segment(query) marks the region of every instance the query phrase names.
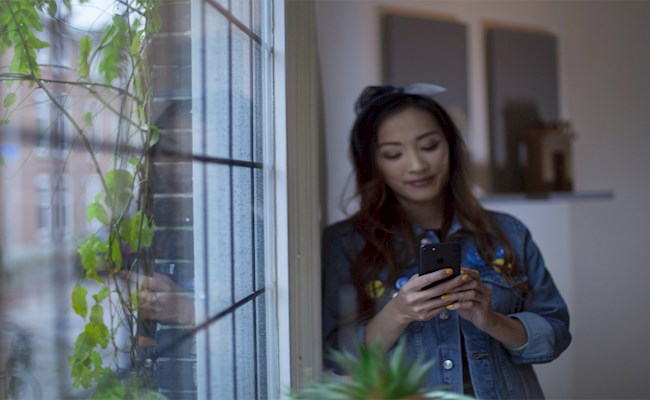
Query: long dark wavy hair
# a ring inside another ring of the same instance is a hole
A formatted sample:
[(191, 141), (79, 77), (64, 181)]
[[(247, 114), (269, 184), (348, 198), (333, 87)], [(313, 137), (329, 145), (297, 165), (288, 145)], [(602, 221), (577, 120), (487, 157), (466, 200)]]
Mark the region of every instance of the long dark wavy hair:
[[(479, 254), (483, 260), (494, 260), (497, 243), (504, 249), (505, 265), (511, 264), (511, 268), (501, 268), (502, 273), (508, 281), (520, 274), (515, 262), (513, 249), (505, 234), (482, 207), (471, 190), (468, 152), (458, 129), (446, 111), (433, 99), (418, 95), (399, 93), (384, 94), (362, 110), (356, 120), (351, 133), (351, 149), (360, 207), (352, 217), (352, 223), (365, 240), (365, 245), (353, 264), (351, 275), (358, 295), (360, 320), (371, 318), (375, 312), (373, 301), (366, 289), (366, 284), (378, 278), (380, 270), (388, 265), (388, 282), (393, 282), (401, 268), (406, 267), (410, 260), (417, 259), (414, 234), (412, 225), (392, 190), (386, 184), (376, 164), (377, 139), (379, 127), (389, 117), (407, 108), (415, 108), (429, 113), (439, 125), (449, 146), (449, 182), (443, 190), (443, 208), (442, 241), (451, 240), (446, 236), (455, 214), (463, 227), (462, 234), (473, 234)], [(404, 239), (396, 243), (396, 238)], [(528, 288), (520, 288), (524, 293)]]

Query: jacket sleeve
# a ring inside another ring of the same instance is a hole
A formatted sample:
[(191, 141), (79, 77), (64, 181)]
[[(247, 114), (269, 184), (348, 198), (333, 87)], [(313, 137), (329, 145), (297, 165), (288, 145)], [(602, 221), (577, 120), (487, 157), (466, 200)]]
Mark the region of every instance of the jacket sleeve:
[(322, 313), (324, 366), (339, 373), (337, 366), (330, 362), (327, 355), (332, 350), (345, 351), (355, 354), (358, 350), (359, 344), (365, 338), (365, 324), (355, 324), (357, 311), (357, 294), (352, 282), (350, 270), (356, 254), (352, 236), (348, 231), (353, 229), (338, 224), (325, 229), (323, 233), (322, 254), (323, 309)]
[(526, 330), (528, 338), (528, 345), (522, 351), (510, 350), (513, 363), (520, 364), (545, 363), (554, 360), (567, 348), (571, 341), (571, 335), (569, 331), (569, 316), (567, 306), (546, 267), (540, 250), (534, 242), (528, 229), (521, 224), (521, 234), (524, 253), (525, 271), (532, 294), (532, 299), (528, 300), (523, 311), (509, 315), (521, 321)]

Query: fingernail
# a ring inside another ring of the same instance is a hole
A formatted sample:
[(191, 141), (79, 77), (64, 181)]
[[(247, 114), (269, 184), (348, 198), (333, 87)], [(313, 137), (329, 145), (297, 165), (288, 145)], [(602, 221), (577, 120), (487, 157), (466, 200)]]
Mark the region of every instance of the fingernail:
[(444, 300), (446, 300), (450, 298), (450, 295), (448, 294), (443, 294), (445, 295), (441, 295), (441, 299)]
[(453, 269), (451, 268), (447, 268), (446, 270), (445, 268), (445, 272), (447, 275), (451, 275), (453, 273)]
[(470, 276), (466, 274), (464, 275), (463, 275), (461, 279), (462, 279), (463, 282), (467, 282), (470, 278)]
[(449, 304), (451, 305), (447, 305), (446, 308), (450, 310), (454, 309), (455, 307), (456, 309), (456, 304)]

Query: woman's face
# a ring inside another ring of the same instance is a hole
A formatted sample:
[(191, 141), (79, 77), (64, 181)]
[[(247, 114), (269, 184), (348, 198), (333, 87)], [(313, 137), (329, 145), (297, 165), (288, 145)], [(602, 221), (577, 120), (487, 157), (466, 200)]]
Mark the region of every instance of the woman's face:
[(400, 111), (384, 120), (379, 127), (377, 139), (377, 148), (375, 157), (378, 168), (386, 183), (395, 193), (399, 202), (407, 209), (438, 204), (449, 177), (449, 145), (440, 127), (431, 114), (419, 109), (410, 107)]

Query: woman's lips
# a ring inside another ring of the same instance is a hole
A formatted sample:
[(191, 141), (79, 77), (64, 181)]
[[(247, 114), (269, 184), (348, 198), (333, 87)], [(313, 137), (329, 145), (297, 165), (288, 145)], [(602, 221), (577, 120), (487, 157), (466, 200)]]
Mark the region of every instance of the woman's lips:
[(433, 181), (434, 177), (432, 176), (433, 177), (429, 177), (416, 180), (408, 181), (407, 184), (408, 184), (415, 187), (423, 187), (428, 185)]

